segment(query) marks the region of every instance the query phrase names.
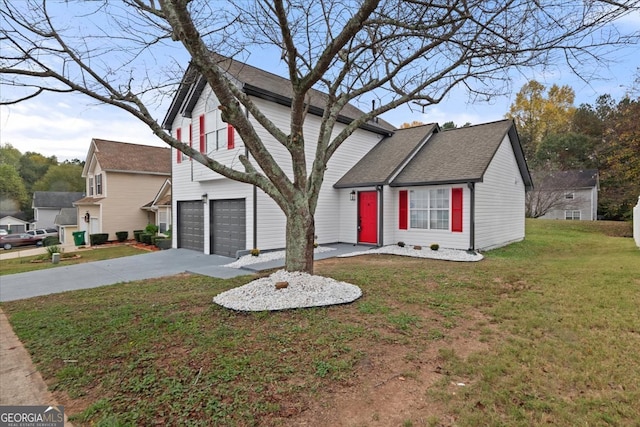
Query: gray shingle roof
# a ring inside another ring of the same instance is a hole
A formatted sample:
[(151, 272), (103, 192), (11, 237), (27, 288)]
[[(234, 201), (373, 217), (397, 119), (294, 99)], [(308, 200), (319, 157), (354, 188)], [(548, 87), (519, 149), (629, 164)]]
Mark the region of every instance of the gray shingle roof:
[(69, 208), (73, 207), (73, 203), (85, 196), (83, 192), (66, 192), (44, 191), (35, 191), (33, 195), (33, 206), (36, 208)]
[(70, 225), (77, 225), (77, 208), (63, 208), (60, 212), (55, 218), (54, 224), (61, 226)]
[(557, 189), (580, 188), (590, 188), (598, 186), (598, 169), (585, 169), (583, 170), (553, 171), (532, 171), (532, 175), (535, 186), (541, 189)]
[(437, 127), (437, 123), (402, 129), (398, 129), (393, 136), (386, 138), (379, 143), (368, 153), (333, 186), (336, 188), (357, 187), (388, 184), (390, 180), (402, 165), (407, 162), (414, 153), (433, 132)]
[[(504, 138), (508, 135), (526, 188), (532, 188), (531, 179), (513, 122), (509, 119), (490, 123), (442, 131), (433, 125), (397, 130), (393, 137), (384, 140), (380, 143), (337, 182), (336, 188), (353, 187), (386, 184), (393, 186), (410, 186), (482, 181), (485, 172)], [(424, 145), (420, 143), (432, 132)]]
[(171, 150), (167, 148), (112, 141), (93, 138), (96, 149), (94, 153), (102, 169), (108, 171), (148, 173), (152, 174), (171, 175)]
[(484, 173), (501, 143), (513, 124), (509, 119), (491, 123), (448, 130), (436, 133), (397, 176), (390, 185), (401, 186), (443, 183), (481, 181)]
[[(291, 105), (292, 89), (289, 80), (280, 76), (238, 61), (216, 54), (211, 54), (216, 58), (220, 68), (233, 78), (240, 82), (245, 93), (287, 106)], [(206, 82), (199, 75), (191, 65), (186, 72), (177, 93), (163, 122), (164, 129), (170, 129), (177, 114), (182, 113), (187, 117), (191, 117), (191, 113), (197, 99), (206, 86)], [(310, 107), (309, 112), (316, 115), (321, 115), (327, 101), (327, 95), (320, 91), (312, 89), (309, 93), (310, 99)], [(353, 105), (347, 104), (340, 113), (339, 122), (347, 123), (365, 113)], [(367, 123), (361, 127), (380, 133), (389, 134), (396, 128), (380, 118), (376, 123), (372, 122)]]

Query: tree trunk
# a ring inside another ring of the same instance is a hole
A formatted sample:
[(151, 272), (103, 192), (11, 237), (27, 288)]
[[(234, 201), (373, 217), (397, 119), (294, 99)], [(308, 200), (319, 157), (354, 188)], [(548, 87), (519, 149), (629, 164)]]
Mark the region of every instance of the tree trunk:
[(286, 232), (286, 248), (285, 271), (301, 271), (313, 275), (315, 225), (313, 215), (307, 207), (303, 206), (298, 206), (287, 215)]

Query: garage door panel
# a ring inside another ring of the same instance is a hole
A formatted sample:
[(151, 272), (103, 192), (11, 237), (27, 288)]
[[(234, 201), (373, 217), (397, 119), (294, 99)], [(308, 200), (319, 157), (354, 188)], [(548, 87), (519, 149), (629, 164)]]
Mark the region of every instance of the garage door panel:
[(196, 250), (204, 252), (204, 207), (202, 201), (178, 201), (178, 247), (181, 248)]
[(210, 207), (210, 219), (211, 223), (210, 230), (210, 238), (212, 253), (225, 256), (235, 257), (237, 251), (246, 249), (246, 199), (231, 199), (229, 200), (212, 200)]

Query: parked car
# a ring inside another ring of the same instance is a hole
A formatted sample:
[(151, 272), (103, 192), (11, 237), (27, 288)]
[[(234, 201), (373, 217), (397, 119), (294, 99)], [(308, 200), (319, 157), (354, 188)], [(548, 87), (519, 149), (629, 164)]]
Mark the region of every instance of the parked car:
[(0, 229), (0, 236), (8, 235), (10, 233), (5, 229)]
[(58, 236), (58, 230), (54, 228), (48, 228), (44, 229), (40, 229), (30, 230), (26, 232), (28, 234), (38, 238), (43, 239), (46, 237), (51, 236)]
[(9, 250), (14, 247), (31, 245), (42, 246), (42, 238), (38, 237), (25, 233), (21, 233), (17, 234), (11, 234), (0, 236), (0, 244), (5, 250)]

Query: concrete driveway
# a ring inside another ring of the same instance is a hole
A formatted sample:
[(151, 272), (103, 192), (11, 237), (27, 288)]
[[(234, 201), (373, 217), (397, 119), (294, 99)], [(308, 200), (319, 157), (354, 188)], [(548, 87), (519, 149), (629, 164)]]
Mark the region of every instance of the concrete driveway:
[(188, 272), (220, 278), (230, 278), (255, 273), (252, 271), (221, 266), (230, 263), (235, 259), (216, 255), (208, 255), (195, 251), (183, 249), (166, 250), (107, 260), (92, 262), (3, 276), (0, 277), (0, 302), (9, 301), (74, 290), (91, 288), (125, 282), (173, 275)]

